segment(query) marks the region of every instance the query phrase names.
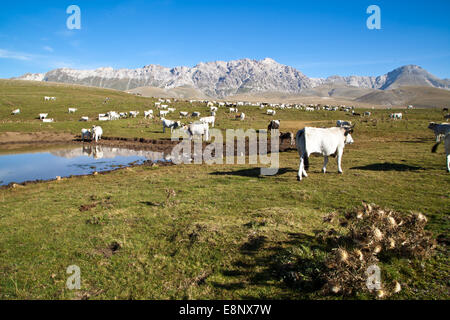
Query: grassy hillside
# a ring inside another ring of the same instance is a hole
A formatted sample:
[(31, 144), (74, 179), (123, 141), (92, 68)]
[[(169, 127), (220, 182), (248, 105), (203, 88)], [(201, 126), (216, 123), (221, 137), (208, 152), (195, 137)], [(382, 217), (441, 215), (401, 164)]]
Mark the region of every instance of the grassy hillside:
[[(110, 173), (0, 189), (0, 299), (254, 299), (303, 299), (314, 298), (341, 299), (340, 295), (321, 295), (319, 286), (310, 277), (321, 268), (330, 248), (314, 237), (316, 231), (330, 228), (321, 221), (328, 212), (349, 210), (365, 201), (404, 212), (420, 211), (430, 220), (427, 229), (440, 239), (449, 239), (450, 175), (446, 173), (443, 147), (436, 155), (430, 152), (435, 137), (427, 128), (428, 121), (440, 121), (442, 114), (437, 110), (414, 110), (405, 112), (405, 121), (391, 121), (386, 118), (391, 111), (374, 110), (371, 119), (358, 118), (353, 136), (355, 144), (346, 147), (343, 160), (344, 175), (338, 175), (335, 160), (331, 158), (327, 174), (320, 173), (323, 159), (312, 156), (310, 174), (302, 183), (297, 182), (298, 156), (296, 150), (280, 154), (280, 170), (274, 177), (260, 177), (258, 165), (185, 165), (165, 167), (140, 166)], [(0, 130), (24, 132), (41, 131), (77, 133), (89, 124), (77, 122), (81, 115), (93, 116), (109, 110), (124, 111), (149, 109), (155, 101), (114, 91), (71, 86), (0, 81)], [(449, 299), (448, 249), (441, 240), (433, 257), (422, 260), (398, 258), (380, 263), (383, 282), (399, 281), (404, 289), (393, 299)], [(159, 121), (144, 120), (140, 118), (101, 123), (107, 136), (168, 138), (169, 134), (162, 135)], [(337, 119), (349, 119), (343, 112), (310, 112), (283, 110), (275, 118), (282, 119), (283, 129), (296, 130), (308, 123), (320, 126), (332, 126)], [(218, 112), (218, 128), (265, 128), (270, 118), (254, 107), (245, 107), (246, 121), (236, 121), (223, 111)], [(67, 290), (66, 267), (77, 264), (81, 269), (81, 290)], [(177, 103), (177, 110), (208, 112), (205, 106)], [(58, 122), (44, 125), (34, 118), (41, 112), (47, 112)], [(57, 96), (57, 102), (44, 103), (43, 95)], [(19, 107), (23, 110), (20, 116), (11, 116), (9, 111)], [(67, 107), (79, 107), (77, 115), (68, 115)], [(112, 99), (108, 105), (103, 104), (105, 96)], [(302, 281), (292, 282), (292, 273)], [(356, 298), (371, 298), (367, 294)]]

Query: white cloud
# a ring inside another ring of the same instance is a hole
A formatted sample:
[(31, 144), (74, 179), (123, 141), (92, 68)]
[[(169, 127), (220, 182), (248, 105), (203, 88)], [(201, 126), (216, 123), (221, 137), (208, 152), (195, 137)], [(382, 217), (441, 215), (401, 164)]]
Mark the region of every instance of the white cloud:
[(24, 61), (29, 61), (33, 59), (33, 55), (28, 54), (24, 53), (16, 52), (3, 49), (0, 49), (0, 58), (7, 59), (19, 60)]
[(52, 47), (48, 46), (44, 46), (43, 49), (46, 51), (50, 52), (54, 52), (54, 49)]

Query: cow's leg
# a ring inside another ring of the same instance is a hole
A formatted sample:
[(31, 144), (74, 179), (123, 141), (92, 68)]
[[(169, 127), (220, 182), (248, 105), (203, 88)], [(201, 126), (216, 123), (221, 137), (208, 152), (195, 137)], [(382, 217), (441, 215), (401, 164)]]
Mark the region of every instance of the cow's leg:
[(342, 157), (343, 153), (343, 149), (339, 149), (337, 152), (337, 156), (338, 172), (341, 174), (343, 174), (343, 171), (341, 165)]
[(328, 159), (328, 156), (324, 156), (324, 163), (322, 171), (324, 173), (326, 173), (326, 168), (328, 161), (329, 157)]
[(297, 180), (300, 181), (302, 180), (302, 177), (304, 169), (304, 161), (303, 156), (300, 156), (299, 170), (298, 171)]
[(446, 157), (447, 161), (447, 172), (449, 172), (450, 174), (450, 153), (449, 154), (448, 153)]

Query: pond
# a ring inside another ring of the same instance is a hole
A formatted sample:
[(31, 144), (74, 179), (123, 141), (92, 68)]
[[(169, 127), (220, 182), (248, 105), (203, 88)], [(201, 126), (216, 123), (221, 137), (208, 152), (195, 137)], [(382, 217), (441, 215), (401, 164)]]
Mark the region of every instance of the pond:
[(147, 161), (157, 162), (160, 161), (167, 161), (162, 152), (147, 151), (113, 147), (87, 145), (68, 145), (70, 146), (52, 147), (46, 147), (45, 149), (33, 150), (0, 150), (0, 185), (7, 185), (11, 183), (21, 183), (26, 181), (55, 179), (57, 176), (66, 177), (73, 175), (82, 175), (111, 170), (136, 164), (141, 164)]

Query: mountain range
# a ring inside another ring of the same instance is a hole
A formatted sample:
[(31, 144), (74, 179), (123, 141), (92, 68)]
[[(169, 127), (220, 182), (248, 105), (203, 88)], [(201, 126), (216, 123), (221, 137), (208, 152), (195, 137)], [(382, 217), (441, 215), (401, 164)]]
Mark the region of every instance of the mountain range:
[(440, 79), (419, 66), (413, 65), (406, 65), (380, 76), (340, 76), (336, 75), (325, 78), (309, 78), (301, 72), (292, 67), (280, 64), (272, 59), (267, 58), (262, 60), (243, 59), (226, 62), (220, 61), (204, 63), (200, 63), (193, 67), (183, 67), (168, 68), (157, 65), (149, 65), (136, 69), (114, 69), (109, 67), (92, 70), (80, 70), (65, 68), (56, 69), (43, 74), (28, 74), (12, 79), (57, 82), (84, 85), (128, 91), (137, 88), (148, 87), (165, 90), (192, 89), (197, 93), (206, 97), (223, 98), (236, 95), (272, 92), (309, 96), (337, 96), (342, 95), (355, 99), (379, 90), (383, 91), (395, 89), (406, 86), (412, 86), (429, 87), (450, 90), (450, 79)]

